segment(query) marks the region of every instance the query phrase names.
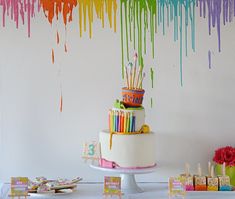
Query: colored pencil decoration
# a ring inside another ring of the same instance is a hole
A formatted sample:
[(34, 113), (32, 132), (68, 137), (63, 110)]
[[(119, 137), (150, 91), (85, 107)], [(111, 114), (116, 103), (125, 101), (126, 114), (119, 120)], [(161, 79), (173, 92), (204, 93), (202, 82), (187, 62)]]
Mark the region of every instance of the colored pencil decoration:
[(135, 117), (132, 111), (130, 112), (125, 112), (117, 110), (109, 110), (109, 114), (108, 118), (109, 128), (110, 132), (118, 132), (122, 133), (129, 132), (135, 132)]

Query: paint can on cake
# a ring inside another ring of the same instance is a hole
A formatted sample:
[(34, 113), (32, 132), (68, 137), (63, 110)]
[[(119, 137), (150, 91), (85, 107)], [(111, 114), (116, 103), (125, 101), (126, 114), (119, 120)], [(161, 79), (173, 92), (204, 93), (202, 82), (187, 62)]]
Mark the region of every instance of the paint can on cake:
[(144, 93), (145, 93), (144, 89), (129, 89), (125, 87), (122, 88), (122, 93), (123, 101), (124, 105), (133, 107), (140, 107), (142, 105)]

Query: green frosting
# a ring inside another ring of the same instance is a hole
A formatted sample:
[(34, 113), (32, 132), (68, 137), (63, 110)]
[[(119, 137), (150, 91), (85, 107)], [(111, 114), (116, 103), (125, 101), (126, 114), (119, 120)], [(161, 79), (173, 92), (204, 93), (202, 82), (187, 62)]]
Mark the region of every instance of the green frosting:
[(138, 107), (125, 107), (125, 106), (121, 100), (120, 102), (117, 98), (114, 104), (114, 108), (122, 109), (129, 110), (140, 110), (144, 109), (142, 106)]

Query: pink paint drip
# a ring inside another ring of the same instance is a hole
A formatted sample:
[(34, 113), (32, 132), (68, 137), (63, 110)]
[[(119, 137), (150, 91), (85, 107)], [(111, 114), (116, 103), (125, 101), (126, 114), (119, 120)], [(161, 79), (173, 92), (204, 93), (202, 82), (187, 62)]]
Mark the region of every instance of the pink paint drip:
[(25, 24), (25, 17), (27, 14), (28, 33), (28, 37), (30, 37), (31, 18), (33, 18), (35, 15), (35, 5), (37, 2), (38, 7), (37, 11), (39, 12), (40, 8), (39, 9), (40, 4), (40, 0), (0, 0), (0, 6), (1, 6), (3, 11), (2, 14), (2, 23), (4, 28), (6, 24), (6, 16), (10, 17), (15, 23), (17, 29), (19, 26), (19, 18), (21, 18), (22, 22), (22, 24)]
[[(225, 25), (233, 21), (233, 17), (235, 17), (235, 0), (197, 0), (197, 4), (199, 7), (200, 12), (200, 16), (205, 18), (206, 16), (206, 9), (208, 13), (207, 15), (208, 17), (208, 27), (209, 35), (211, 35), (211, 29), (212, 27), (217, 29), (218, 43), (218, 49), (220, 53), (221, 51), (221, 25), (220, 27), (221, 21), (221, 16), (222, 18), (223, 25)], [(199, 1), (199, 5), (198, 3)]]

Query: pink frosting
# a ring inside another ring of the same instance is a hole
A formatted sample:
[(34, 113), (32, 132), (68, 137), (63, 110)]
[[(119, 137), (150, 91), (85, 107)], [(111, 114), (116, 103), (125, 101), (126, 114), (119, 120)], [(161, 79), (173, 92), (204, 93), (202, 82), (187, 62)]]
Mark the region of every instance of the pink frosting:
[(141, 169), (152, 168), (156, 166), (156, 164), (150, 166), (142, 167), (120, 167), (119, 165), (112, 161), (109, 161), (105, 159), (101, 158), (99, 162), (101, 167), (108, 168), (114, 168), (129, 169)]

